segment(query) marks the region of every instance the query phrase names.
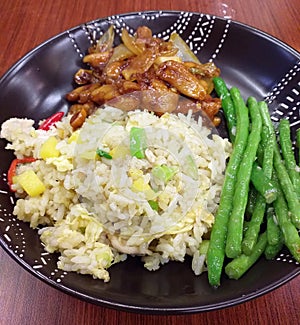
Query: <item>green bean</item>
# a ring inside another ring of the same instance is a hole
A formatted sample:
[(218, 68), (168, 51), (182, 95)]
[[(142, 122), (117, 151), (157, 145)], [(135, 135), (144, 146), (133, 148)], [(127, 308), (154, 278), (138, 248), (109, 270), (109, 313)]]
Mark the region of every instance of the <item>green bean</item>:
[[(245, 232), (242, 244), (243, 253), (247, 255), (251, 254), (257, 241), (258, 237), (264, 217), (266, 206), (266, 202), (262, 195), (258, 194), (254, 207), (252, 216), (249, 222), (248, 230)], [(261, 156), (257, 158), (259, 159), (262, 165), (263, 178), (265, 183), (269, 182), (272, 176), (273, 166), (274, 139), (272, 136), (273, 129), (273, 125), (266, 125), (263, 123), (261, 134), (261, 141), (259, 145), (261, 151), (257, 153)], [(257, 163), (254, 163), (252, 168), (251, 179), (252, 181), (253, 171), (256, 167)], [(260, 112), (261, 110), (260, 106), (263, 104), (259, 101), (258, 105)], [(277, 190), (276, 195), (277, 197)]]
[[(257, 194), (257, 199), (255, 203), (253, 213), (251, 218), (249, 222), (248, 230), (245, 232), (242, 244), (242, 249), (244, 254), (249, 255), (251, 254), (257, 241), (261, 227), (264, 217), (266, 206), (265, 200), (262, 195)], [(273, 125), (267, 125), (263, 122), (262, 130), (261, 135), (261, 142), (259, 146), (262, 149), (257, 153), (259, 156), (258, 158), (262, 165), (262, 170), (266, 179), (265, 182), (272, 178), (273, 164), (273, 157), (274, 147), (275, 143), (272, 134), (274, 131)], [(265, 110), (265, 114), (269, 114), (268, 109), (264, 102), (259, 102), (258, 106), (260, 110)]]
[(272, 245), (277, 245), (280, 241), (281, 235), (281, 231), (277, 223), (277, 219), (276, 218), (276, 223), (274, 219), (276, 216), (273, 208), (269, 208), (267, 212), (267, 228), (266, 233), (267, 231), (268, 244), (274, 246)]
[(264, 148), (262, 144), (263, 134), (264, 127), (263, 129), (262, 127), (262, 131), (261, 138), (262, 138), (257, 150), (257, 161), (259, 165), (262, 165), (264, 154)]
[[(272, 136), (272, 130), (269, 130), (267, 126), (263, 123), (262, 127), (261, 140), (257, 152), (257, 163), (263, 168), (264, 172), (264, 173), (268, 178), (272, 178), (273, 167), (274, 145), (274, 139)], [(260, 106), (262, 105), (262, 102), (258, 102), (258, 105), (261, 112)]]
[(250, 218), (253, 213), (257, 198), (258, 194), (255, 188), (251, 186), (250, 185), (248, 196), (248, 200), (245, 213), (246, 215), (247, 221)]
[(300, 239), (297, 228), (295, 226), (291, 221), (289, 217), (288, 205), (287, 204), (283, 192), (281, 188), (276, 174), (273, 175), (273, 180), (276, 184), (278, 188), (278, 196), (276, 200), (275, 200), (273, 204), (275, 211), (277, 220), (280, 228), (282, 232), (285, 244), (295, 259), (296, 261), (300, 263)]
[(249, 226), (249, 221), (244, 221), (243, 226), (243, 233), (244, 235), (247, 230)]
[(280, 231), (280, 235), (279, 242), (278, 243), (274, 245), (269, 245), (271, 244), (267, 243), (264, 253), (265, 256), (267, 260), (270, 260), (275, 258), (278, 253), (279, 253), (282, 248), (284, 244), (284, 240), (281, 232)]
[(279, 139), (281, 147), (282, 153), (282, 155), (284, 159), (286, 168), (290, 177), (292, 183), (298, 196), (299, 199), (300, 196), (300, 175), (298, 170), (297, 172), (297, 165), (295, 159), (294, 153), (292, 147), (291, 137), (290, 126), (289, 120), (285, 119), (281, 119), (279, 125)]
[(259, 237), (254, 249), (251, 255), (248, 255), (242, 254), (237, 257), (227, 264), (225, 268), (225, 272), (231, 280), (232, 279), (239, 279), (259, 258), (263, 253), (267, 244), (267, 237), (266, 233), (262, 233)]
[(261, 168), (255, 161), (252, 168), (251, 176), (251, 180), (256, 189), (265, 199), (268, 204), (272, 203), (277, 197), (277, 190), (276, 188), (270, 179), (265, 174), (262, 168)]
[[(249, 125), (248, 110), (239, 94), (237, 101), (238, 105), (236, 107), (237, 116), (236, 135), (235, 141), (231, 155), (226, 168), (222, 190), (218, 209), (215, 217), (215, 221), (212, 228), (207, 256), (208, 277), (210, 285), (215, 286), (219, 286), (225, 255), (225, 246), (226, 240), (228, 219), (232, 208), (232, 203), (237, 172), (247, 141)], [(238, 88), (234, 88), (233, 92), (239, 92)]]
[(222, 102), (222, 106), (226, 120), (229, 132), (229, 137), (232, 143), (234, 142), (235, 138), (237, 120), (236, 115), (235, 108), (229, 91), (224, 80), (220, 77), (213, 78), (213, 79), (215, 90), (218, 96), (221, 98)]
[(272, 178), (273, 168), (274, 147), (276, 143), (275, 132), (272, 123), (266, 123), (266, 116), (269, 116), (268, 105), (264, 102), (258, 102), (258, 106), (262, 117), (263, 126), (262, 127), (262, 135), (261, 133), (262, 138), (261, 145), (263, 148), (263, 156), (261, 164), (265, 175), (270, 179)]
[(242, 241), (242, 250), (245, 255), (251, 255), (256, 244), (264, 217), (266, 207), (266, 203), (264, 198), (259, 194), (258, 194), (255, 206), (254, 207), (253, 213), (251, 218), (248, 224), (248, 228), (244, 234)]
[(262, 115), (263, 123), (269, 126), (269, 129), (273, 128), (272, 135), (275, 144), (274, 147), (274, 157), (273, 162), (279, 181), (281, 187), (287, 202), (289, 210), (291, 213), (292, 219), (297, 228), (300, 229), (300, 204), (296, 193), (293, 185), (289, 177), (288, 173), (282, 160), (278, 145), (277, 146), (275, 132), (269, 113), (268, 108), (266, 103), (262, 102), (259, 106)]
[[(242, 253), (243, 226), (244, 216), (247, 203), (250, 179), (253, 162), (255, 161), (257, 149), (261, 138), (262, 121), (258, 107), (257, 102), (253, 97), (249, 97), (248, 102), (252, 125), (251, 126), (251, 131), (248, 137), (247, 145), (238, 171), (236, 185), (233, 200), (233, 206), (228, 225), (228, 230), (225, 251), (228, 258), (235, 258)], [(234, 95), (232, 99), (235, 99)]]
[(293, 185), (289, 177), (288, 173), (286, 169), (283, 161), (282, 161), (278, 146), (276, 146), (274, 152), (274, 165), (278, 178), (286, 199), (291, 216), (293, 222), (298, 229), (300, 229), (300, 204), (296, 193)]

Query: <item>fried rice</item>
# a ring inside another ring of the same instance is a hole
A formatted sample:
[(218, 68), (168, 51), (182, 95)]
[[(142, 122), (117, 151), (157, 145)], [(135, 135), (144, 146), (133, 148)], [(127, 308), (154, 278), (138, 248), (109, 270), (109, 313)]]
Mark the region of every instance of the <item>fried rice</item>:
[[(73, 131), (70, 125), (70, 116), (65, 117), (48, 131), (34, 129), (34, 120), (13, 118), (3, 123), (0, 136), (9, 142), (6, 148), (14, 151), (16, 158), (29, 157), (37, 158), (34, 162), (18, 165), (12, 188), (18, 198), (13, 212), (18, 219), (30, 223), (31, 228), (37, 228), (42, 242), (48, 252), (59, 252), (58, 268), (83, 274), (89, 274), (106, 282), (110, 280), (109, 267), (126, 259), (128, 255), (139, 256), (147, 269), (153, 271), (169, 261), (183, 262), (187, 256), (191, 256), (191, 266), (196, 276), (206, 270), (205, 261), (206, 255), (199, 249), (211, 229), (219, 202), (227, 159), (231, 151), (231, 145), (229, 141), (211, 132), (210, 128), (203, 126), (201, 116), (195, 121), (191, 114), (185, 115), (181, 114), (175, 115), (167, 113), (159, 117), (153, 113), (141, 110), (126, 112), (107, 105), (104, 109), (99, 109), (87, 119), (81, 129)], [(44, 186), (43, 192), (36, 196), (30, 196), (18, 181), (18, 176), (28, 170), (33, 170)], [(143, 158), (138, 157), (131, 152), (132, 139), (130, 136), (132, 128), (142, 129), (146, 140)], [(41, 158), (41, 147), (51, 136), (57, 140), (56, 149), (60, 153), (53, 157)], [(99, 150), (107, 154), (98, 155)]]

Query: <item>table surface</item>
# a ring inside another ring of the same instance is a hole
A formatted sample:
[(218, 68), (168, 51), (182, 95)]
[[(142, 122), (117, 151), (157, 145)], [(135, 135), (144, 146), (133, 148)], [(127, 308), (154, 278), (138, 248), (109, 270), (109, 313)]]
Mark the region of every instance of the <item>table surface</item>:
[[(219, 16), (229, 16), (233, 19), (260, 29), (282, 40), (300, 52), (300, 27), (299, 23), (300, 9), (299, 0), (253, 0), (249, 1), (237, 0), (227, 0), (225, 4), (219, 1), (187, 0), (152, 0), (142, 1), (124, 0), (120, 1), (108, 0), (97, 1), (93, 0), (86, 1), (68, 0), (43, 1), (35, 0), (1, 0), (0, 41), (0, 76), (27, 52), (49, 38), (72, 27), (91, 20), (116, 14), (144, 10), (180, 10), (201, 12)], [(0, 248), (0, 324), (112, 324), (241, 324), (298, 324), (300, 313), (300, 276), (272, 292), (243, 304), (221, 310), (185, 316), (161, 316), (134, 314), (96, 306), (65, 294), (40, 281), (23, 269)]]

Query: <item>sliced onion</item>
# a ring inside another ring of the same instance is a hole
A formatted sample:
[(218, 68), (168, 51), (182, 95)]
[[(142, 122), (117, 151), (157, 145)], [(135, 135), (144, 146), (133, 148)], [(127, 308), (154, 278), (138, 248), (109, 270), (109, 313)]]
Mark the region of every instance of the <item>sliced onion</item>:
[(110, 50), (113, 46), (115, 33), (114, 32), (114, 25), (110, 25), (110, 26), (108, 29), (101, 37), (97, 42), (96, 47), (96, 52), (105, 52)]
[(179, 49), (178, 50), (177, 54), (182, 60), (183, 61), (191, 61), (196, 63), (201, 64), (201, 63), (197, 57), (192, 51), (187, 44), (180, 36), (180, 35), (176, 33), (172, 33), (170, 37), (170, 41), (172, 41), (175, 47)]
[(133, 36), (129, 34), (127, 30), (125, 29), (122, 30), (122, 36), (121, 34), (122, 41), (128, 49), (132, 52), (137, 55), (141, 54), (143, 50), (137, 45)]

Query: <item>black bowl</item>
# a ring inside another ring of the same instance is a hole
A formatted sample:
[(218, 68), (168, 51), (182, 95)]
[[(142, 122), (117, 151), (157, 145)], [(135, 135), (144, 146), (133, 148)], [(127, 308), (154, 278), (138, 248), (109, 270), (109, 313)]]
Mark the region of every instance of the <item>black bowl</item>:
[[(212, 59), (220, 69), (228, 85), (239, 87), (245, 99), (251, 95), (268, 103), (274, 124), (281, 118), (290, 119), (293, 139), (299, 126), (300, 78), (300, 54), (282, 42), (258, 30), (233, 21), (204, 14), (187, 12), (159, 12), (133, 13), (114, 16), (90, 22), (67, 31), (47, 41), (26, 55), (4, 75), (0, 82), (0, 123), (11, 117), (29, 117), (38, 120), (45, 118), (57, 111), (68, 111), (69, 104), (65, 99), (65, 94), (73, 88), (73, 74), (82, 66), (82, 59), (88, 48), (107, 28), (110, 24), (114, 24), (118, 35), (122, 27), (128, 27), (128, 31), (133, 31), (140, 25), (148, 25), (156, 36), (166, 38), (174, 31), (178, 32), (190, 45), (201, 61), (206, 62)], [(58, 270), (56, 264), (58, 256), (44, 251), (36, 231), (31, 229), (28, 224), (18, 221), (12, 214), (15, 198), (8, 190), (6, 182), (6, 173), (13, 155), (5, 149), (6, 141), (0, 140), (1, 159), (0, 164), (1, 173), (0, 184), (0, 243), (4, 250), (23, 267), (40, 279), (60, 290), (92, 303), (123, 310), (147, 313), (179, 314), (213, 310), (241, 303), (271, 291), (299, 274), (300, 268), (285, 250), (276, 260), (267, 261), (263, 257), (239, 281), (231, 280), (223, 276), (221, 288), (215, 289), (209, 286), (206, 273), (197, 277), (192, 272), (189, 259), (183, 263), (171, 262), (155, 272), (146, 271), (139, 259), (131, 258), (110, 268), (111, 280), (108, 284), (88, 276), (65, 272)]]

